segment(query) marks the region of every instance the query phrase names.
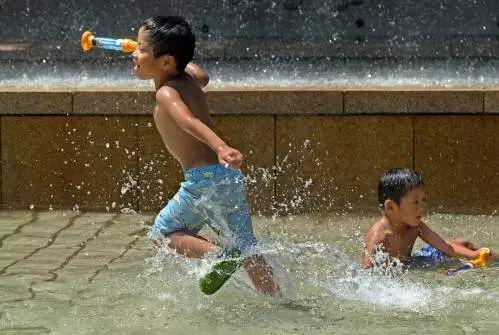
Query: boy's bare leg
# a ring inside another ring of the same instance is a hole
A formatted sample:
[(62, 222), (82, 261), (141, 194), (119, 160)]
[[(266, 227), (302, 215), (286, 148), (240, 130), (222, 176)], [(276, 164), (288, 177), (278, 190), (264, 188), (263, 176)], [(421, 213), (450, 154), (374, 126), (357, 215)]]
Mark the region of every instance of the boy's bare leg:
[(263, 256), (259, 255), (253, 255), (244, 259), (244, 266), (250, 278), (257, 289), (261, 292), (268, 295), (275, 296), (280, 295), (280, 289), (277, 283), (273, 277), (273, 271), (270, 265), (267, 264)]
[[(219, 252), (220, 248), (204, 238), (198, 235), (193, 234), (186, 232), (179, 231), (173, 233), (166, 236), (169, 240), (168, 246), (173, 249), (178, 253), (190, 258), (202, 258), (205, 254), (210, 253), (214, 253)], [(157, 240), (152, 240), (152, 243), (157, 246), (159, 244)]]

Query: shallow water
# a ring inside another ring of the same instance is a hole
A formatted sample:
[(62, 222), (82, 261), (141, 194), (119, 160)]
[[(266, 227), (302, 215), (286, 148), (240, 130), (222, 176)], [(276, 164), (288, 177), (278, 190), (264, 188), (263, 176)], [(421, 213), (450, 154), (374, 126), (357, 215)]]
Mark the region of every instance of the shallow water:
[[(451, 278), (443, 276), (441, 267), (422, 269), (395, 269), (388, 275), (374, 274), (361, 270), (357, 262), (360, 258), (362, 234), (375, 216), (368, 214), (336, 214), (325, 216), (291, 216), (275, 219), (255, 217), (255, 232), (260, 241), (259, 249), (275, 265), (284, 293), (283, 299), (272, 299), (256, 293), (242, 269), (214, 296), (203, 296), (197, 286), (199, 277), (209, 266), (210, 261), (189, 261), (166, 250), (155, 253), (148, 245), (144, 228), (154, 216), (64, 211), (1, 211), (0, 219), (0, 334), (166, 334), (352, 334), (398, 334), (469, 333), (494, 334), (499, 326), (499, 268), (496, 263), (486, 269), (475, 269)], [(498, 249), (499, 216), (434, 215), (428, 216), (429, 225), (449, 237), (464, 236)]]

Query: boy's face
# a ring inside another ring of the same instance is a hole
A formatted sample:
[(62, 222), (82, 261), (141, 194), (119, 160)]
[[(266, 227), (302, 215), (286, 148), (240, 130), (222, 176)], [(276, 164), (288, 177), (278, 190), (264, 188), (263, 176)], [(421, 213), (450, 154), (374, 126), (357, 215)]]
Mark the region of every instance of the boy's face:
[(153, 48), (149, 43), (149, 32), (142, 27), (138, 31), (138, 47), (132, 54), (134, 65), (134, 74), (140, 79), (153, 79), (157, 75), (159, 71), (167, 71), (171, 70), (173, 57), (166, 55), (158, 57), (154, 57)]
[(409, 192), (401, 198), (399, 207), (395, 205), (396, 208), (395, 211), (401, 221), (406, 224), (410, 226), (416, 227), (421, 224), (424, 213), (426, 202), (426, 192), (424, 187), (417, 187)]

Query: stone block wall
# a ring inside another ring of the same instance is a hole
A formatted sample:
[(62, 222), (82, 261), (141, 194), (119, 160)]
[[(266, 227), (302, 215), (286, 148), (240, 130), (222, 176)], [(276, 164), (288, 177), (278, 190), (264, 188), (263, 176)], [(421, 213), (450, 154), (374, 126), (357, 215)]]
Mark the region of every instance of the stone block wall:
[[(441, 212), (490, 214), (499, 211), (499, 115), (497, 105), (498, 91), (424, 91), (326, 90), (226, 91), (220, 90), (206, 92), (216, 129), (223, 138), (242, 151), (246, 158), (244, 170), (248, 177), (248, 185), (253, 211), (264, 214), (285, 214), (312, 211), (353, 211), (377, 208), (376, 192), (378, 177), (388, 168), (399, 166), (415, 168), (423, 173), (429, 193), (429, 208)], [(5, 208), (76, 208), (92, 210), (156, 212), (175, 193), (182, 178), (180, 167), (165, 150), (152, 121), (153, 93), (148, 91), (70, 91), (32, 92), (0, 91), (1, 204)]]

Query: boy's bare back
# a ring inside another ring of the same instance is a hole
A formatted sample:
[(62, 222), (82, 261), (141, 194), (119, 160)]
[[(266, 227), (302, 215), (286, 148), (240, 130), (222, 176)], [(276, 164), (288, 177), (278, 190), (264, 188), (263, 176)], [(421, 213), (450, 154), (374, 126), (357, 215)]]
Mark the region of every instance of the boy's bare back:
[(215, 153), (210, 147), (182, 129), (172, 117), (163, 102), (165, 98), (173, 104), (184, 104), (193, 117), (198, 119), (212, 129), (212, 122), (210, 117), (206, 100), (204, 93), (194, 79), (190, 75), (186, 74), (167, 81), (156, 93), (156, 99), (157, 103), (154, 110), (154, 121), (165, 145), (169, 151), (180, 163), (183, 169), (197, 166), (208, 165), (217, 163), (218, 159)]

